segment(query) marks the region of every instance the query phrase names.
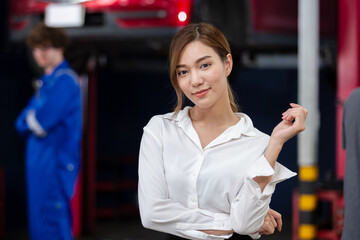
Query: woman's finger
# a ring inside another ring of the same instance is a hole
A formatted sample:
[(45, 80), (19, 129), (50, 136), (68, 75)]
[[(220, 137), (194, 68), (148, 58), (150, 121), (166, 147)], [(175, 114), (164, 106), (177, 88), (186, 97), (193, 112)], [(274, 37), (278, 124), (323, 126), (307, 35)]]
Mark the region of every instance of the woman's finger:
[(276, 227), (277, 229), (277, 223), (273, 215), (269, 214), (268, 213), (271, 222), (275, 229)]
[(300, 109), (304, 112), (305, 116), (306, 117), (308, 113), (308, 110), (301, 106), (301, 105), (294, 103), (290, 103), (290, 105), (291, 107)]
[(291, 113), (300, 115), (304, 115), (304, 117), (307, 113), (307, 109), (306, 111), (304, 108), (290, 108), (288, 109), (284, 112), (282, 114), (283, 116), (287, 114), (287, 115)]
[(290, 106), (295, 108), (296, 107), (303, 107), (301, 105), (294, 103), (290, 103)]
[(274, 233), (275, 229), (275, 228), (271, 220), (269, 215), (266, 215), (264, 220), (264, 224), (262, 226), (260, 231), (258, 232), (263, 232), (263, 234), (269, 235)]
[(291, 121), (292, 122), (294, 120), (302, 123), (305, 122), (306, 117), (306, 113), (301, 109), (289, 109), (284, 113), (283, 114), (282, 119), (287, 121)]
[(277, 223), (277, 227), (278, 231), (281, 231), (282, 227), (282, 218), (281, 214), (272, 209), (269, 209), (268, 213), (270, 213), (275, 219)]
[(288, 114), (286, 115), (281, 119), (291, 122), (295, 119), (295, 118), (296, 117), (290, 114)]
[(293, 109), (297, 109), (302, 110), (306, 115), (308, 113), (307, 109), (306, 109), (300, 105), (299, 104), (291, 103), (290, 104), (291, 108), (290, 108), (287, 110)]

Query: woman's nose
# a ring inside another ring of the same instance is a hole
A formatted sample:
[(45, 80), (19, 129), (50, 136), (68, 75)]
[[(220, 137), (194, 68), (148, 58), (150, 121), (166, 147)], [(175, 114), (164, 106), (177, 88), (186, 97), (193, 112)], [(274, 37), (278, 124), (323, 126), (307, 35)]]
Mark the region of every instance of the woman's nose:
[(201, 83), (202, 85), (204, 81), (201, 75), (202, 74), (197, 73), (199, 72), (194, 71), (191, 75), (191, 84), (196, 87), (197, 86), (201, 85)]

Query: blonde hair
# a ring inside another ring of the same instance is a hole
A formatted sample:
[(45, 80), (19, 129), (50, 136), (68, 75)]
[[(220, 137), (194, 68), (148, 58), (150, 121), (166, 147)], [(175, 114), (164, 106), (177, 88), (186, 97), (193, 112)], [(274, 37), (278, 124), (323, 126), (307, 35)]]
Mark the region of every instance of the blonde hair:
[[(206, 45), (212, 48), (220, 57), (225, 62), (228, 54), (231, 54), (230, 46), (224, 35), (215, 27), (209, 24), (205, 23), (198, 23), (196, 24), (190, 24), (178, 31), (173, 38), (170, 45), (169, 54), (169, 71), (170, 79), (176, 93), (177, 97), (177, 104), (174, 109), (175, 115), (177, 115), (182, 108), (185, 97), (178, 84), (176, 71), (176, 67), (178, 63), (181, 53), (184, 47), (189, 43), (196, 40), (201, 42)], [(230, 102), (231, 107), (233, 112), (238, 112), (239, 108), (236, 101), (232, 90), (228, 82), (228, 94)]]

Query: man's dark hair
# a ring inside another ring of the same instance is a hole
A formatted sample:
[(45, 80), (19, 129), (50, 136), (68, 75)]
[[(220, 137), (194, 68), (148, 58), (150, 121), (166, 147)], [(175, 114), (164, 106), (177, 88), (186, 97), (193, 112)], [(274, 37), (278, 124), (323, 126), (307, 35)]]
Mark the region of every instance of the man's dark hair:
[(62, 29), (49, 27), (45, 25), (45, 24), (41, 22), (34, 26), (30, 31), (28, 35), (26, 40), (26, 44), (31, 48), (33, 48), (37, 46), (49, 46), (49, 45), (56, 48), (64, 48), (64, 49), (69, 45), (70, 41), (68, 37)]

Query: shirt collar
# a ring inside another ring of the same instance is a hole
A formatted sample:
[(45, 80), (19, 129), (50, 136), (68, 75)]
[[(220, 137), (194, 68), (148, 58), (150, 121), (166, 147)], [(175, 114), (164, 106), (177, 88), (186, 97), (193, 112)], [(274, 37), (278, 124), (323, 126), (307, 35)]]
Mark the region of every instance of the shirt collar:
[(239, 138), (241, 133), (242, 134), (248, 136), (255, 136), (256, 134), (255, 129), (253, 125), (253, 123), (249, 116), (244, 113), (236, 113), (236, 114), (240, 119), (241, 120), (237, 123), (239, 131), (239, 136), (238, 136)]
[(70, 67), (69, 66), (68, 62), (65, 60), (63, 60), (59, 65), (55, 67), (53, 71), (49, 74), (44, 74), (42, 78), (43, 81), (45, 82), (52, 78), (56, 73), (58, 71), (61, 69), (66, 68)]
[[(255, 129), (253, 125), (253, 123), (249, 116), (243, 113), (234, 113), (240, 118), (239, 122), (224, 131), (228, 132), (227, 136), (232, 139), (236, 138), (240, 138), (242, 134), (248, 136), (255, 136), (256, 134)], [(174, 117), (174, 113), (166, 114), (164, 117), (169, 120), (171, 120), (177, 122), (178, 126), (182, 128), (184, 128), (184, 127), (192, 124), (188, 112), (191, 107), (187, 106), (182, 110), (180, 110), (178, 114)], [(235, 129), (231, 132), (230, 129)]]

